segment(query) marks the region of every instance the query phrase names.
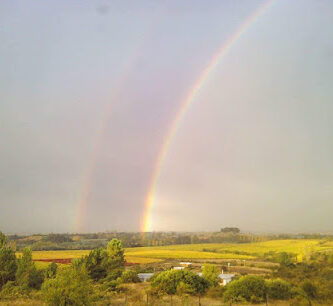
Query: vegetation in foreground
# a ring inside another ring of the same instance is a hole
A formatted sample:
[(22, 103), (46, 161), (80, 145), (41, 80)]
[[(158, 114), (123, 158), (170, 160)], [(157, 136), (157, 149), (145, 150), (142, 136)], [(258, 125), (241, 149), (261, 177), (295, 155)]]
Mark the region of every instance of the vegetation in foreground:
[[(106, 247), (98, 248), (86, 253), (80, 258), (74, 259), (70, 265), (58, 265), (54, 262), (37, 269), (30, 249), (25, 248), (17, 259), (14, 251), (4, 235), (0, 234), (0, 301), (5, 303), (63, 305), (117, 305), (125, 303), (135, 305), (152, 305), (185, 304), (220, 305), (234, 303), (252, 304), (281, 301), (291, 305), (309, 305), (316, 303), (329, 305), (333, 303), (333, 254), (329, 249), (322, 250), (328, 246), (319, 241), (303, 241), (311, 246), (301, 261), (295, 253), (281, 252), (275, 253), (274, 259), (279, 262), (270, 274), (258, 275), (236, 275), (231, 282), (225, 286), (221, 286), (219, 277), (220, 267), (212, 264), (204, 264), (201, 276), (192, 268), (181, 270), (159, 269), (147, 283), (141, 283), (137, 273), (146, 270), (145, 265), (125, 268), (125, 251), (121, 242), (117, 239), (110, 240)], [(289, 244), (282, 240), (240, 246), (255, 250), (266, 244)], [(291, 242), (288, 250), (295, 250), (301, 246)], [(185, 252), (188, 250), (180, 250), (181, 246), (172, 247), (175, 252)], [(197, 246), (192, 252), (200, 252)], [(140, 255), (147, 250), (139, 249)], [(209, 245), (201, 245), (202, 249)], [(134, 251), (128, 250), (128, 255)], [(213, 245), (209, 247), (218, 247)]]

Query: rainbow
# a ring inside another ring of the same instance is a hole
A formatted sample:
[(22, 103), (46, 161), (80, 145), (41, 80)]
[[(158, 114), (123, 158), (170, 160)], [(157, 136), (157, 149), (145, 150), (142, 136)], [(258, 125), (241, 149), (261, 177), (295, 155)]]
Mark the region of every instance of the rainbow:
[(121, 92), (125, 86), (127, 81), (144, 50), (146, 46), (146, 42), (151, 35), (155, 28), (151, 25), (156, 25), (155, 18), (153, 21), (144, 32), (143, 38), (138, 43), (133, 50), (113, 89), (111, 95), (97, 127), (96, 134), (90, 155), (88, 159), (88, 164), (82, 179), (80, 193), (76, 205), (76, 211), (74, 215), (73, 228), (74, 232), (83, 232), (84, 230), (85, 219), (87, 215), (88, 201), (92, 190), (93, 178), (100, 151), (102, 150), (103, 140), (107, 125), (112, 115), (114, 105), (119, 99)]
[(260, 16), (262, 16), (275, 0), (268, 0), (261, 6), (242, 23), (234, 33), (222, 46), (219, 50), (212, 58), (210, 62), (203, 71), (198, 79), (195, 83), (182, 103), (167, 133), (155, 164), (150, 182), (150, 187), (145, 199), (143, 219), (141, 226), (141, 232), (147, 232), (152, 230), (151, 226), (152, 212), (155, 203), (155, 192), (162, 168), (168, 152), (169, 148), (181, 122), (183, 117), (200, 90), (216, 67), (232, 47), (238, 40)]

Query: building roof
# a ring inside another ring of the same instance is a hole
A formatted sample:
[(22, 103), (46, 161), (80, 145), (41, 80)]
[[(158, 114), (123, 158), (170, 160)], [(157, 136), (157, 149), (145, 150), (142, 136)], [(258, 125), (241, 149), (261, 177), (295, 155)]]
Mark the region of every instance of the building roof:
[(155, 273), (138, 273), (138, 276), (140, 279), (147, 280), (152, 277), (152, 275)]
[(235, 276), (235, 274), (231, 274), (221, 273), (223, 274), (219, 274), (219, 277), (222, 279), (230, 279)]
[[(235, 274), (231, 274), (224, 273), (220, 274), (219, 273), (219, 278), (222, 279), (226, 279), (226, 280), (230, 279), (235, 276)], [(198, 273), (199, 276), (202, 276), (202, 273)]]

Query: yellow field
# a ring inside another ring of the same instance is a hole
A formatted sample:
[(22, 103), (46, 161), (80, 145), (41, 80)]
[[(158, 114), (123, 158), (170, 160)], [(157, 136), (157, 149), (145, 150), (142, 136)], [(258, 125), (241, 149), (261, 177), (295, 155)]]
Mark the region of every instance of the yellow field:
[[(128, 248), (125, 250), (126, 260), (131, 263), (146, 263), (157, 262), (168, 259), (254, 259), (260, 257), (269, 252), (287, 252), (297, 254), (300, 261), (305, 255), (315, 251), (333, 250), (333, 242), (321, 240), (300, 240), (275, 240), (256, 243), (236, 244), (203, 244), (181, 245), (154, 247), (150, 247)], [(64, 251), (33, 251), (33, 259), (50, 259), (73, 258), (79, 258), (89, 253), (89, 250), (68, 250)]]
[(179, 245), (156, 247), (152, 247), (130, 248), (126, 250), (126, 255), (154, 258), (159, 258), (163, 259), (170, 258), (206, 259), (210, 258), (243, 259), (248, 259), (260, 257), (269, 252), (285, 252), (297, 254), (300, 260), (306, 254), (315, 251), (333, 250), (333, 242), (320, 240), (299, 240), (275, 240), (255, 243), (237, 244), (203, 244)]

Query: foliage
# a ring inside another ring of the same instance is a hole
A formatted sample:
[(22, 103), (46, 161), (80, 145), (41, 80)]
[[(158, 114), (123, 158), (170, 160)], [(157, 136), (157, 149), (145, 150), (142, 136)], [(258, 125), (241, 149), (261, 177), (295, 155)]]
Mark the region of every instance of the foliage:
[(137, 283), (141, 282), (139, 278), (137, 273), (136, 272), (132, 270), (128, 270), (128, 271), (123, 272), (120, 278), (120, 282), (123, 283)]
[(124, 267), (125, 262), (124, 251), (121, 241), (117, 239), (112, 239), (108, 244), (106, 250), (108, 256), (108, 260), (107, 265), (109, 270), (111, 270), (117, 268)]
[(23, 251), (22, 257), (17, 260), (18, 261), (18, 265), (16, 273), (16, 280), (18, 284), (19, 285), (27, 288), (31, 288), (40, 289), (41, 286), (43, 282), (43, 275), (42, 271), (37, 270), (36, 266), (32, 260), (32, 253), (30, 249), (26, 247)]
[(239, 279), (231, 282), (226, 286), (226, 290), (224, 294), (224, 299), (226, 302), (230, 301), (239, 302), (243, 302), (244, 300), (248, 302), (260, 302), (264, 301), (266, 292), (266, 285), (264, 280), (262, 277), (254, 276), (244, 276)]
[(295, 260), (295, 254), (284, 252), (280, 252), (278, 256), (278, 262), (283, 266), (288, 266), (292, 265)]
[(120, 241), (116, 239), (112, 239), (108, 244), (106, 249), (100, 248), (93, 250), (86, 256), (82, 260), (86, 267), (89, 275), (93, 280), (97, 281), (103, 279), (107, 276), (109, 277), (109, 280), (115, 280), (120, 277), (122, 272), (124, 268), (125, 261), (124, 254), (124, 250)]
[(106, 266), (107, 256), (105, 249), (100, 248), (91, 251), (88, 256), (85, 257), (84, 260), (89, 276), (96, 281), (105, 278), (107, 274), (107, 270)]
[(170, 270), (160, 273), (152, 280), (151, 285), (153, 290), (157, 293), (162, 293), (170, 295), (176, 294), (178, 286), (181, 282), (187, 286), (187, 289), (191, 291), (192, 293), (201, 295), (205, 293), (208, 287), (208, 282), (204, 279), (195, 273), (189, 270)]
[(7, 239), (5, 235), (0, 231), (0, 248), (2, 248), (6, 247), (6, 245)]
[(75, 264), (68, 268), (58, 272), (55, 278), (48, 279), (43, 283), (42, 288), (42, 295), (45, 301), (50, 305), (58, 306), (71, 305), (90, 305), (91, 301), (92, 287), (89, 277), (88, 273), (84, 265)]
[(12, 299), (19, 298), (25, 298), (29, 296), (29, 289), (25, 287), (21, 286), (18, 286), (15, 281), (8, 281), (2, 288), (2, 289), (0, 292), (0, 298), (4, 299), (8, 299), (8, 298)]
[(307, 280), (306, 279), (301, 285), (302, 290), (304, 291), (306, 296), (308, 299), (312, 299), (316, 298), (317, 294), (317, 288), (311, 281)]
[(271, 298), (277, 300), (286, 300), (290, 298), (291, 298), (292, 294), (291, 289), (291, 284), (286, 281), (279, 279), (273, 279), (275, 280), (270, 280), (266, 281), (267, 291), (269, 298)]
[(71, 235), (65, 234), (58, 234), (50, 233), (52, 234), (48, 234), (43, 240), (48, 241), (54, 243), (72, 242), (74, 242), (73, 241), (70, 236)]
[(218, 285), (220, 281), (219, 274), (219, 270), (217, 267), (217, 266), (210, 264), (204, 264), (202, 272), (202, 277), (207, 280), (208, 283), (210, 287), (213, 287)]
[(6, 237), (0, 231), (0, 290), (8, 281), (12, 281), (15, 280), (15, 275), (17, 270), (17, 266), (16, 257), (14, 251), (6, 246)]
[(221, 228), (220, 232), (221, 231), (223, 233), (231, 233), (236, 234), (240, 233), (240, 229), (236, 227), (224, 227), (226, 228)]
[(53, 262), (49, 264), (47, 268), (46, 267), (44, 274), (46, 279), (47, 278), (55, 278), (57, 272), (58, 266), (56, 263)]

